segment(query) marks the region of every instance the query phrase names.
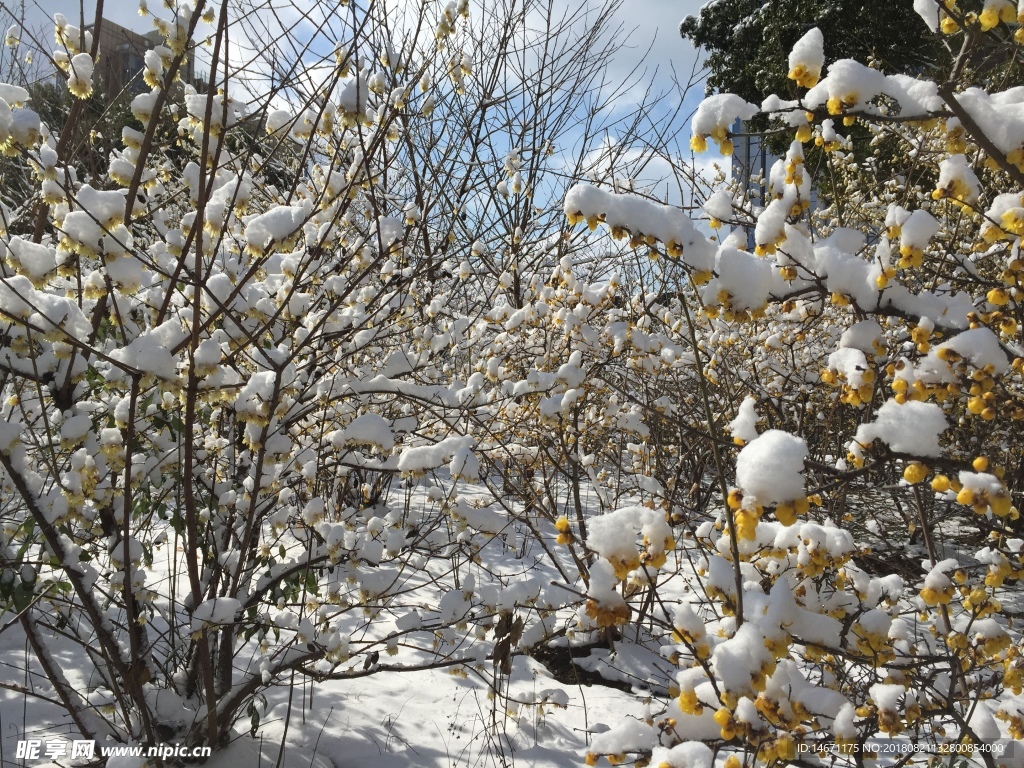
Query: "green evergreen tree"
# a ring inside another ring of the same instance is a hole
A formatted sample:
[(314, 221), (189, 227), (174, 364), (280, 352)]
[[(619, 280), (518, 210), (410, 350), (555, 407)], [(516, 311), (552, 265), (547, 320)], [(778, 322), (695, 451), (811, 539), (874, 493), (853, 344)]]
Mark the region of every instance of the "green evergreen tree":
[(948, 53), (934, 35), (930, 35), (910, 0), (716, 0), (705, 5), (697, 16), (689, 16), (680, 23), (680, 34), (708, 54), (703, 64), (710, 71), (705, 85), (707, 93), (731, 92), (757, 104), (769, 93), (797, 95), (797, 85), (787, 78), (785, 63), (792, 46), (811, 28), (817, 26), (824, 35), (826, 62), (850, 57), (862, 62), (873, 62), (881, 71), (920, 74), (942, 66), (948, 59)]

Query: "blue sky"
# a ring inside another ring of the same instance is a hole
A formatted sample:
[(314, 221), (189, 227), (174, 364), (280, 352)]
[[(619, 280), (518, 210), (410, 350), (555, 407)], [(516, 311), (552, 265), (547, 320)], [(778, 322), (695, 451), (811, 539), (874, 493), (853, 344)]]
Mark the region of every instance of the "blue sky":
[[(628, 71), (641, 59), (641, 55), (649, 46), (653, 46), (642, 64), (651, 68), (658, 67), (665, 76), (673, 65), (681, 77), (687, 76), (697, 56), (696, 51), (678, 35), (678, 24), (685, 15), (697, 13), (703, 2), (699, 0), (627, 0), (620, 12), (621, 20), (627, 29), (636, 27), (629, 43), (609, 65), (612, 70)], [(54, 13), (63, 13), (71, 23), (77, 23), (80, 15), (80, 0), (33, 0), (25, 3), (30, 28), (47, 24)], [(151, 17), (141, 17), (137, 11), (137, 3), (132, 0), (105, 0), (104, 16), (141, 34), (152, 30)], [(92, 21), (96, 0), (85, 0), (84, 7), (87, 23)], [(9, 11), (19, 5), (18, 1), (3, 0), (2, 6)], [(161, 0), (147, 0), (157, 13), (163, 10)], [(472, 0), (472, 5), (478, 5), (488, 0)]]
[[(679, 98), (672, 88), (673, 71), (678, 79), (685, 83), (691, 75), (699, 54), (678, 34), (678, 26), (683, 17), (699, 11), (703, 0), (626, 0), (619, 12), (619, 18), (624, 30), (632, 32), (617, 52), (606, 64), (608, 79), (613, 82), (625, 78), (633, 71), (637, 101), (649, 84), (653, 83), (654, 90), (670, 94), (655, 108), (667, 114), (679, 106)], [(77, 24), (81, 15), (79, 0), (33, 0), (25, 5), (28, 17), (26, 28), (39, 34), (45, 45), (52, 45), (52, 17), (54, 13), (63, 13), (71, 23)], [(138, 14), (136, 0), (105, 0), (105, 18), (141, 33), (152, 31), (152, 16), (143, 17)], [(689, 125), (682, 120), (695, 109), (704, 93), (699, 83), (687, 93), (680, 116), (672, 125), (678, 149), (688, 155)], [(162, 17), (167, 15), (162, 0), (148, 0), (151, 10)], [(84, 12), (89, 24), (95, 9), (95, 0), (84, 0)], [(470, 0), (472, 8), (481, 9), (490, 0)], [(723, 158), (707, 155), (701, 157), (701, 166)], [(576, 0), (556, 0), (558, 6), (576, 6)], [(385, 3), (401, 4), (409, 0), (376, 0)], [(16, 4), (8, 0), (3, 0), (3, 8), (8, 9)], [(287, 0), (280, 0), (274, 4), (285, 8)], [(590, 0), (591, 8), (600, 5), (599, 0)], [(654, 113), (650, 116), (657, 121), (662, 115)], [(207, 25), (201, 24), (202, 30), (211, 30)], [(638, 66), (645, 74), (634, 72)], [(444, 2), (437, 0), (439, 9)]]

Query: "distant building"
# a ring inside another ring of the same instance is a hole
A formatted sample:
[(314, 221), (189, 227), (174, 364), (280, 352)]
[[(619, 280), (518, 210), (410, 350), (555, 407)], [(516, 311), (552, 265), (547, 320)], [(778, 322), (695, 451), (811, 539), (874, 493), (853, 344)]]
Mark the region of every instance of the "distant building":
[[(743, 121), (737, 120), (731, 128), (734, 149), (731, 164), (732, 178), (739, 181), (748, 199), (756, 206), (764, 207), (768, 202), (764, 199), (767, 190), (767, 180), (773, 164), (780, 158), (769, 150), (764, 141), (762, 134), (753, 130)], [(753, 226), (747, 229), (748, 246), (753, 249), (755, 244)]]
[[(143, 35), (126, 28), (108, 19), (102, 19), (99, 44), (100, 55), (95, 68), (95, 76), (98, 83), (112, 98), (124, 90), (131, 96), (150, 90), (141, 77), (145, 53), (163, 43), (162, 36), (155, 30)], [(178, 73), (183, 82), (191, 83), (195, 82), (194, 60), (190, 55)]]
[[(766, 199), (768, 188), (768, 178), (773, 166), (782, 157), (772, 153), (765, 143), (763, 134), (750, 128), (744, 121), (736, 120), (731, 129), (734, 149), (731, 166), (732, 178), (739, 181), (747, 199), (756, 207), (765, 207), (771, 201)], [(810, 201), (812, 210), (816, 208), (819, 200), (816, 186), (812, 183), (810, 190)], [(754, 227), (747, 227), (747, 239), (749, 248), (754, 249)]]
[(764, 193), (765, 186), (751, 181), (751, 177), (766, 180), (773, 164), (780, 158), (769, 150), (764, 142), (762, 133), (751, 130), (746, 123), (737, 120), (732, 127), (732, 138), (734, 149), (731, 165), (733, 179), (739, 180), (752, 199), (760, 200)]

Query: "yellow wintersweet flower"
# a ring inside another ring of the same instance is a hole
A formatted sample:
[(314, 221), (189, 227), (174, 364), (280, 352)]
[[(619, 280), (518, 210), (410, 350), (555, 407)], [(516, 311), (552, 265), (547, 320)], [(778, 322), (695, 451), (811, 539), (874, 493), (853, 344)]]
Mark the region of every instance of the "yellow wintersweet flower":
[(810, 70), (802, 64), (798, 64), (789, 71), (788, 78), (795, 81), (800, 88), (811, 88), (819, 82), (820, 75), (820, 71), (816, 71)]

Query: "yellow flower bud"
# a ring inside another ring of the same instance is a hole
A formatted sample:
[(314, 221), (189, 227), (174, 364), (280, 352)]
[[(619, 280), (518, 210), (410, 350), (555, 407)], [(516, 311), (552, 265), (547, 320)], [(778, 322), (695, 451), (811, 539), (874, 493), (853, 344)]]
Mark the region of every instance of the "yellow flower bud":
[(924, 480), (928, 473), (928, 468), (919, 462), (915, 462), (908, 465), (904, 471), (903, 476), (906, 481), (911, 484), (917, 484)]

